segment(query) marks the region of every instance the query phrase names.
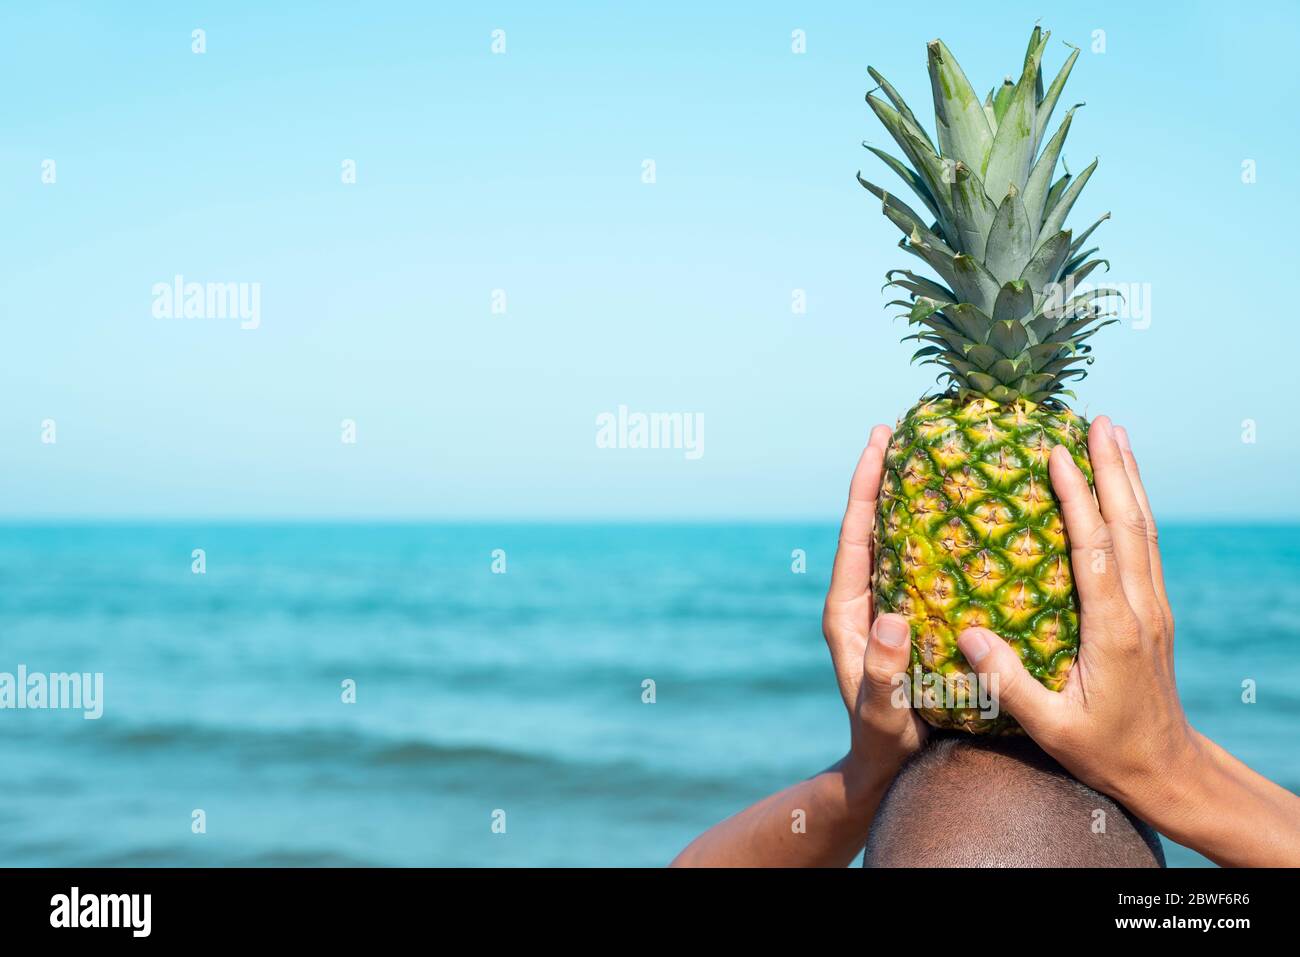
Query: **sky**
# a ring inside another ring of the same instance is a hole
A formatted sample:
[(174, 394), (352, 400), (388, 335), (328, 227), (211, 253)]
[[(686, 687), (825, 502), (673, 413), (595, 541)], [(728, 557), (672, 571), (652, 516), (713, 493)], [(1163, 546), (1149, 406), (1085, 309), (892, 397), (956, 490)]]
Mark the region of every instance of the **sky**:
[[(1071, 170), (1101, 161), (1069, 221), (1080, 229), (1108, 209), (1114, 216), (1096, 234), (1114, 280), (1146, 291), (1147, 318), (1104, 330), (1075, 408), (1128, 426), (1159, 518), (1268, 520), (1300, 517), (1300, 441), (1288, 302), (1299, 214), (1296, 45), (1300, 18), (1293, 3), (1183, 3), (1174, 17), (1157, 6), (1105, 1), (1048, 10), (1038, 3), (758, 3), (711, 11), (698, 4), (532, 4), (172, 3), (7, 5), (0, 17), (0, 62), (9, 92), (0, 144), (0, 250), (5, 268), (0, 333), (0, 519), (835, 519), (870, 426), (897, 419), (933, 383), (934, 367), (910, 365), (906, 329), (880, 290), (886, 270), (912, 262), (854, 173), (887, 183), (891, 175), (861, 144), (893, 147), (864, 102), (874, 64), (932, 125), (924, 44), (942, 36), (981, 93), (1018, 68), (1035, 19), (1053, 32), (1044, 71), (1052, 76), (1073, 44), (1083, 48), (1061, 104), (1081, 102), (1064, 153)], [(257, 319), (160, 317), (160, 292), (181, 275), (185, 283), (237, 283), (259, 295)], [(682, 413), (698, 426), (697, 450), (600, 447), (597, 421), (627, 413)]]

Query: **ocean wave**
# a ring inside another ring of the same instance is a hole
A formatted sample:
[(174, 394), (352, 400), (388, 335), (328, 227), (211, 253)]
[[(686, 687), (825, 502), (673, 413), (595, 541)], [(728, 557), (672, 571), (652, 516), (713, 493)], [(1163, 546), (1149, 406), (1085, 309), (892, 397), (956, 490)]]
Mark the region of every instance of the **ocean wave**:
[(369, 684), (379, 682), (394, 686), (418, 685), (427, 690), (448, 689), (458, 693), (481, 690), (508, 693), (524, 688), (533, 700), (550, 694), (570, 700), (603, 700), (626, 697), (631, 688), (639, 699), (641, 682), (652, 677), (659, 689), (679, 695), (728, 699), (758, 695), (821, 695), (834, 687), (829, 661), (819, 652), (816, 662), (805, 662), (788, 655), (756, 667), (750, 662), (731, 667), (714, 665), (687, 670), (681, 666), (667, 667), (650, 659), (630, 662), (539, 660), (518, 668), (503, 668), (500, 661), (479, 664), (423, 659), (390, 659), (359, 664), (351, 659), (313, 661), (303, 673), (330, 680), (345, 673)]
[(378, 787), (396, 786), (451, 793), (481, 790), (488, 783), (509, 793), (600, 800), (614, 797), (630, 801), (671, 802), (713, 800), (730, 793), (747, 796), (754, 788), (753, 774), (740, 767), (721, 773), (715, 769), (693, 771), (625, 759), (587, 759), (478, 742), (450, 742), (411, 737), (393, 737), (347, 729), (329, 728), (273, 729), (191, 723), (160, 723), (108, 729), (94, 739), (99, 759), (127, 761), (180, 753), (209, 765), (225, 759), (247, 765), (278, 766), (297, 775), (297, 786), (366, 790)]
[(298, 728), (262, 728), (245, 726), (171, 722), (121, 727), (108, 726), (96, 740), (97, 744), (135, 752), (181, 747), (211, 752), (227, 749), (258, 757), (308, 759), (327, 757), (377, 766), (423, 764), (439, 761), (485, 761), (500, 765), (545, 767), (551, 761), (535, 754), (480, 744), (449, 744), (420, 739), (394, 739), (349, 729), (316, 727)]

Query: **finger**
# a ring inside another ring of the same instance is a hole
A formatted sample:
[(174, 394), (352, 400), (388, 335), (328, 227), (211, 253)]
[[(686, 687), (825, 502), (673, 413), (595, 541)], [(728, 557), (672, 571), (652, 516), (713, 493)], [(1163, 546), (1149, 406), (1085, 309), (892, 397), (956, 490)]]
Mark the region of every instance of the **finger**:
[(1087, 609), (1130, 611), (1117, 573), (1111, 534), (1101, 515), (1087, 480), (1064, 446), (1055, 446), (1049, 456), (1049, 472), (1053, 487), (1059, 500), (1071, 550), (1071, 568), (1082, 605)]
[(1113, 433), (1120, 449), (1124, 467), (1137, 501), (1146, 521), (1148, 553), (1152, 582), (1165, 619), (1167, 633), (1172, 635), (1173, 617), (1164, 582), (1161, 556), (1158, 547), (1158, 532), (1148, 498), (1141, 480), (1139, 467), (1132, 449), (1129, 435), (1124, 427), (1116, 425)]
[(1002, 711), (1011, 714), (1039, 744), (1049, 751), (1055, 729), (1059, 727), (1067, 703), (1059, 694), (1044, 687), (1025, 668), (1018, 654), (1001, 638), (986, 628), (974, 628), (964, 631), (958, 638), (958, 646)]
[(871, 570), (871, 541), (874, 525), (876, 500), (880, 490), (885, 452), (891, 434), (888, 426), (878, 425), (873, 428), (869, 443), (860, 458), (851, 483), (848, 503), (841, 529), (828, 597), (831, 601), (847, 601), (864, 595), (869, 590)]
[(881, 615), (872, 626), (863, 661), (862, 707), (860, 717), (883, 729), (904, 727), (911, 719), (910, 708), (905, 699), (896, 703), (894, 692), (898, 684), (898, 676), (907, 672), (910, 662), (910, 626), (906, 618), (897, 614)]
[(1148, 622), (1161, 613), (1155, 598), (1149, 559), (1146, 521), (1124, 468), (1122, 456), (1114, 436), (1112, 423), (1107, 416), (1098, 416), (1088, 435), (1089, 451), (1100, 510), (1111, 533), (1122, 586), (1130, 606), (1142, 622)]

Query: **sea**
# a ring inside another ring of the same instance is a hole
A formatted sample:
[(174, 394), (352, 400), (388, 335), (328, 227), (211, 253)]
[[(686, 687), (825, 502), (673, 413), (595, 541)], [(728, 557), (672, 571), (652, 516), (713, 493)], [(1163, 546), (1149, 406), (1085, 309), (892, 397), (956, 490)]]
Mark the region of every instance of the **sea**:
[[(74, 709), (0, 709), (0, 866), (662, 866), (702, 830), (764, 796), (833, 764), (846, 750), (848, 727), (820, 630), (820, 613), (838, 534), (832, 524), (71, 524), (0, 525), (0, 672), (102, 674), (98, 719)], [(1177, 675), (1184, 706), (1195, 725), (1253, 767), (1293, 791), (1300, 790), (1300, 527), (1175, 524), (1161, 529), (1167, 580), (1177, 622)], [(1205, 865), (1203, 857), (1165, 840), (1170, 865)]]

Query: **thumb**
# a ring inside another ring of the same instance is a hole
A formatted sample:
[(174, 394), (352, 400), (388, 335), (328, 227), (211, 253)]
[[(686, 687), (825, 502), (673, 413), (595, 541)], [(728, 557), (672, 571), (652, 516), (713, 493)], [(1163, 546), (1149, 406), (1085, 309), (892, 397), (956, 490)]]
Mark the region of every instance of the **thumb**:
[(1040, 684), (1025, 668), (1017, 652), (1000, 637), (986, 628), (970, 628), (958, 637), (958, 647), (996, 700), (999, 708), (1011, 714), (1033, 738), (1056, 717), (1061, 703), (1059, 695)]
[(896, 676), (907, 671), (910, 663), (910, 626), (906, 618), (897, 614), (886, 614), (877, 618), (871, 629), (863, 663), (864, 677), (862, 692), (865, 708), (870, 712), (880, 714), (892, 707), (892, 696), (896, 683)]

